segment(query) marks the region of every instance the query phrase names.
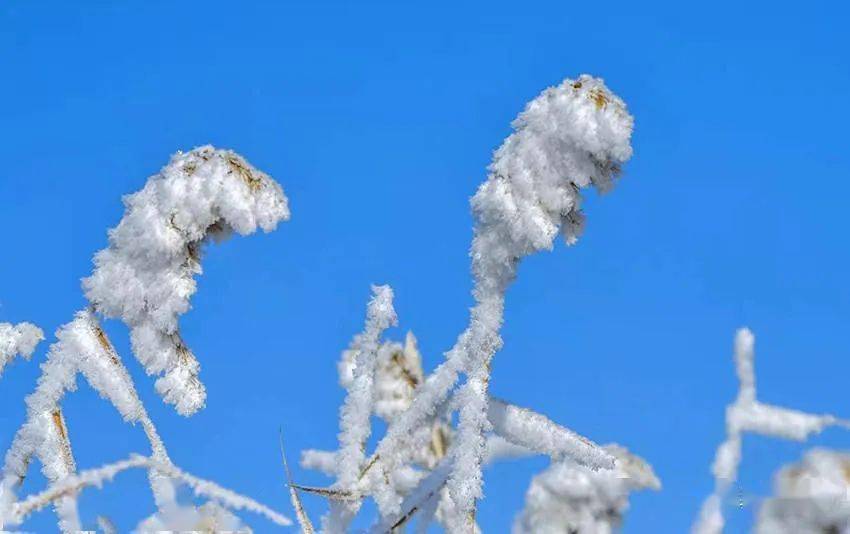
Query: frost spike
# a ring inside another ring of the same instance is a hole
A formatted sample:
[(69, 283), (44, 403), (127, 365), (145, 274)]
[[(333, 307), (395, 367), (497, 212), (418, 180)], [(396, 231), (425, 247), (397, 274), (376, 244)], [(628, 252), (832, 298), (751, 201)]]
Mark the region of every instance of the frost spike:
[(519, 407), (494, 398), (490, 398), (488, 413), (489, 420), (495, 433), (511, 443), (541, 454), (549, 455), (555, 461), (567, 458), (579, 464), (595, 469), (613, 469), (615, 465), (615, 457), (594, 442), (570, 430), (555, 423), (546, 417), (528, 409)]

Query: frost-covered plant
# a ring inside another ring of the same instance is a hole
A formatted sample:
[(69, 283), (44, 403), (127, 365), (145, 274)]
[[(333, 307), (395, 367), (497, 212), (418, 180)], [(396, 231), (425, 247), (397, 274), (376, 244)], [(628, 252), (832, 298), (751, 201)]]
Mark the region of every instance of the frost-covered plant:
[[(446, 353), (445, 361), (419, 385), (409, 407), (392, 420), (386, 434), (363, 467), (355, 484), (344, 488), (351, 495), (374, 497), (384, 518), (405, 515), (404, 498), (394, 485), (393, 478), (409, 460), (410, 451), (419, 451), (430, 439), (428, 429), (435, 418), (457, 409), (460, 419), (446, 457), (434, 471), (445, 475), (447, 511), (446, 526), (451, 531), (469, 530), (475, 523), (476, 500), (482, 496), (481, 465), (485, 455), (488, 430), (511, 432), (511, 423), (537, 431), (519, 437), (533, 450), (548, 449), (567, 434), (553, 431), (557, 426), (541, 417), (492, 402), (487, 394), (492, 356), (500, 348), (505, 294), (523, 258), (541, 250), (552, 250), (556, 236), (561, 233), (569, 244), (575, 243), (583, 228), (581, 189), (592, 185), (602, 192), (610, 189), (623, 163), (631, 157), (630, 139), (633, 121), (622, 101), (607, 89), (601, 80), (585, 75), (548, 89), (531, 101), (513, 123), (514, 131), (495, 153), (488, 177), (471, 200), (475, 226), (471, 250), (474, 300), (468, 327), (459, 336), (455, 346)], [(570, 433), (567, 442), (582, 463), (609, 468), (615, 463), (610, 455)], [(427, 476), (421, 484), (434, 482)], [(466, 380), (458, 385), (461, 373)]]
[(628, 497), (632, 491), (647, 489), (659, 490), (662, 485), (650, 466), (641, 458), (628, 452), (625, 448), (615, 444), (602, 447), (618, 460), (616, 468), (612, 470), (593, 470), (568, 460), (554, 463), (542, 473), (534, 477), (526, 494), (525, 508), (516, 519), (513, 529), (514, 534), (553, 534), (576, 533), (609, 534), (617, 530), (628, 507)]
[[(448, 485), (454, 459), (448, 454), (456, 442), (458, 431), (452, 424), (448, 414), (458, 408), (449, 401), (414, 430), (416, 446), (397, 451), (399, 464), (383, 481), (367, 476), (378, 458), (375, 454), (367, 461), (365, 454), (366, 439), (371, 432), (370, 415), (375, 414), (391, 425), (409, 409), (423, 383), (424, 375), (415, 337), (408, 332), (404, 345), (387, 340), (377, 345), (379, 332), (395, 320), (389, 287), (373, 287), (374, 295), (369, 305), (364, 332), (355, 337), (350, 349), (343, 352), (338, 366), (340, 383), (349, 392), (341, 412), (340, 450), (336, 451), (306, 450), (302, 455), (301, 466), (319, 471), (336, 478), (337, 482), (326, 488), (292, 485), (293, 490), (319, 494), (331, 500), (331, 510), (321, 523), (324, 532), (345, 532), (364, 499), (389, 490), (401, 503), (397, 511), (379, 509), (380, 516), (369, 531), (377, 533), (395, 531), (410, 523), (415, 523), (417, 532), (425, 532), (433, 521), (450, 531), (457, 528), (452, 522), (457, 513)], [(647, 465), (618, 446), (600, 447), (541, 415), (496, 399), (488, 398), (488, 426), (482, 463), (537, 454), (549, 455), (554, 465), (565, 465), (592, 478), (609, 490), (619, 512), (625, 511), (628, 491), (642, 487), (653, 487), (659, 483)], [(297, 494), (292, 493), (304, 532), (313, 532), (313, 525), (303, 512)], [(353, 422), (366, 427), (356, 427), (356, 448), (351, 445)], [(359, 406), (362, 412), (352, 412), (352, 406)], [(473, 522), (470, 527), (477, 532), (478, 526)]]
[[(476, 531), (476, 502), (482, 495), (482, 464), (501, 458), (534, 454), (549, 455), (556, 471), (573, 470), (603, 479), (628, 475), (632, 458), (617, 448), (604, 448), (541, 415), (489, 396), (490, 362), (500, 347), (506, 293), (524, 257), (552, 248), (559, 232), (572, 245), (583, 231), (582, 190), (590, 186), (608, 192), (631, 153), (632, 119), (623, 102), (598, 79), (585, 75), (545, 90), (513, 121), (514, 131), (494, 154), (487, 178), (470, 200), (475, 223), (471, 251), (474, 303), (467, 326), (436, 370), (426, 376), (412, 334), (403, 345), (381, 340), (383, 331), (397, 322), (389, 286), (375, 286), (363, 332), (354, 338), (340, 365), (340, 381), (348, 393), (340, 412), (339, 448), (336, 452), (308, 451), (302, 459), (304, 465), (321, 469), (337, 479), (329, 488), (291, 487), (291, 497), (304, 532), (314, 530), (300, 503), (299, 490), (322, 494), (331, 500), (331, 508), (320, 524), (326, 533), (345, 532), (366, 497), (375, 499), (380, 515), (372, 531), (393, 531), (415, 516), (420, 531), (436, 520), (450, 532)], [(123, 469), (146, 468), (158, 511), (138, 528), (186, 528), (215, 523), (238, 529), (242, 525), (218, 505), (254, 510), (282, 524), (288, 520), (260, 505), (181, 472), (170, 459), (122, 361), (99, 324), (99, 317), (120, 318), (129, 328), (133, 353), (150, 375), (157, 375), (156, 390), (182, 415), (191, 415), (203, 407), (206, 393), (199, 374), (201, 366), (179, 332), (179, 317), (188, 311), (204, 243), (236, 233), (249, 234), (259, 228), (268, 231), (289, 217), (287, 200), (278, 184), (234, 153), (205, 147), (178, 154), (142, 190), (125, 198), (126, 211), (118, 226), (109, 232), (109, 247), (95, 254), (95, 270), (82, 284), (91, 306), (57, 331), (34, 393), (27, 398), (27, 417), (7, 454), (0, 484), (0, 524), (18, 524), (34, 507), (54, 503), (63, 532), (80, 529), (75, 496), (85, 486), (100, 483)], [(152, 454), (78, 474), (61, 403), (64, 393), (75, 390), (78, 373), (130, 422), (141, 424), (150, 442)], [(15, 488), (26, 475), (31, 456), (37, 457), (51, 486), (33, 499), (16, 500)], [(186, 483), (212, 500), (201, 508), (181, 505), (175, 499), (175, 483)], [(30, 354), (34, 331), (16, 332), (17, 342), (0, 345), (3, 365), (14, 353)], [(371, 454), (366, 453), (373, 413), (387, 421), (387, 431)], [(620, 492), (617, 511), (624, 509), (626, 489)], [(629, 481), (622, 488), (635, 489), (645, 482)]]
[(740, 384), (737, 399), (726, 409), (726, 438), (717, 449), (712, 471), (715, 479), (715, 490), (704, 502), (692, 530), (693, 534), (714, 534), (722, 532), (724, 524), (722, 509), (723, 500), (736, 480), (741, 459), (742, 436), (746, 433), (804, 442), (810, 435), (818, 433), (830, 426), (848, 427), (850, 423), (830, 415), (816, 415), (763, 403), (756, 399), (754, 363), (754, 336), (749, 329), (743, 328), (737, 331), (735, 342), (735, 364)]
[[(32, 457), (37, 457), (50, 484), (46, 494), (55, 507), (63, 533), (81, 530), (75, 495), (89, 479), (78, 479), (67, 425), (60, 405), (65, 393), (75, 390), (78, 373), (119, 411), (126, 422), (141, 425), (151, 445), (151, 455), (144, 465), (147, 469), (158, 515), (139, 527), (184, 523), (185, 517), (224, 518), (215, 506), (254, 502), (181, 472), (173, 465), (121, 359), (98, 322), (97, 313), (120, 318), (130, 327), (133, 350), (150, 374), (165, 373), (157, 381), (157, 391), (183, 415), (190, 415), (203, 406), (206, 393), (198, 377), (199, 364), (179, 335), (177, 317), (189, 309), (189, 299), (195, 290), (194, 274), (200, 274), (200, 249), (209, 238), (223, 239), (233, 231), (246, 235), (261, 227), (268, 232), (289, 216), (286, 197), (278, 184), (231, 151), (203, 147), (177, 155), (138, 192), (125, 198), (126, 211), (118, 226), (109, 233), (110, 246), (95, 255), (95, 272), (82, 282), (92, 308), (78, 312), (72, 321), (56, 330), (56, 342), (51, 345), (35, 390), (26, 400), (27, 417), (6, 455), (0, 482), (0, 526), (18, 524), (28, 513), (27, 500), (17, 501), (14, 490), (25, 477)], [(42, 332), (31, 325), (0, 326), (0, 364), (5, 364), (14, 352), (30, 355)], [(213, 499), (210, 505), (197, 509), (176, 502), (174, 482), (186, 483)], [(256, 503), (248, 507), (284, 525), (290, 520)]]
[(806, 453), (802, 462), (784, 467), (779, 471), (774, 480), (775, 496), (764, 501), (759, 509), (755, 531), (760, 534), (814, 534), (850, 532), (850, 454), (821, 449), (815, 449)]

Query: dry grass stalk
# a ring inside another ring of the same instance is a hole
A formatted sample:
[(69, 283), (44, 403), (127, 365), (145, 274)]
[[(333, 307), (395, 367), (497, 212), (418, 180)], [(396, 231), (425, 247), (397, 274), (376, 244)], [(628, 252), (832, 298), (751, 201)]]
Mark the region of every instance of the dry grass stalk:
[(298, 492), (298, 488), (292, 483), (291, 474), (286, 457), (283, 441), (282, 432), (280, 433), (280, 445), (282, 461), (290, 493), (291, 501), (296, 513), (296, 518), (301, 528), (302, 534), (313, 534), (315, 530), (309, 518), (304, 509)]

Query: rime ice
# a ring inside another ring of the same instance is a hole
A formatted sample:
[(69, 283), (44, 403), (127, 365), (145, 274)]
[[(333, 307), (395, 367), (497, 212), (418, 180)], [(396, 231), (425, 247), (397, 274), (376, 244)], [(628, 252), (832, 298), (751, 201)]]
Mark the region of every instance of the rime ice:
[[(195, 290), (194, 275), (200, 273), (200, 248), (210, 238), (222, 239), (232, 232), (248, 234), (259, 228), (269, 231), (289, 216), (287, 201), (279, 185), (232, 152), (206, 146), (176, 156), (138, 192), (125, 198), (126, 212), (118, 226), (109, 232), (110, 246), (95, 255), (95, 271), (82, 282), (94, 310), (110, 317), (120, 317), (130, 328), (134, 352), (150, 374), (164, 374), (156, 382), (157, 391), (182, 414), (191, 415), (204, 404), (204, 390), (197, 376), (199, 365), (180, 337), (177, 318), (189, 309), (189, 299)], [(76, 499), (79, 488), (114, 471), (113, 465), (78, 478), (68, 428), (60, 405), (65, 393), (75, 390), (80, 373), (104, 399), (108, 399), (127, 422), (140, 424), (151, 446), (148, 475), (159, 519), (171, 521), (183, 511), (201, 518), (228, 518), (213, 507), (191, 508), (177, 504), (174, 480), (178, 478), (198, 492), (212, 492), (219, 502), (264, 513), (278, 523), (289, 524), (287, 519), (253, 501), (181, 472), (171, 461), (163, 443), (136, 392), (134, 384), (121, 359), (103, 331), (93, 310), (78, 311), (73, 320), (59, 328), (46, 357), (35, 391), (26, 398), (27, 418), (6, 454), (0, 486), (0, 526), (19, 523), (27, 513), (21, 508), (32, 500), (16, 501), (15, 490), (27, 473), (32, 456), (37, 457), (50, 486), (44, 493), (45, 503), (53, 502), (62, 532), (81, 531)], [(14, 326), (0, 323), (0, 370), (16, 353), (28, 358), (43, 335), (39, 329), (26, 323)]]
[(94, 256), (95, 269), (91, 276), (82, 281), (86, 296), (98, 312), (123, 320), (131, 330), (133, 352), (149, 374), (163, 375), (156, 382), (157, 391), (183, 415), (190, 415), (202, 407), (205, 401), (205, 390), (198, 377), (200, 365), (179, 334), (178, 318), (190, 309), (190, 299), (197, 288), (193, 277), (201, 272), (200, 257), (202, 247), (210, 238), (223, 239), (233, 231), (243, 235), (252, 234), (258, 227), (267, 232), (273, 230), (279, 222), (289, 218), (288, 202), (281, 187), (267, 175), (255, 169), (236, 153), (204, 146), (185, 153), (177, 153), (157, 175), (150, 178), (143, 189), (125, 197), (125, 214), (117, 226), (109, 231), (109, 246)]
[(17, 354), (28, 360), (34, 351), (37, 344), (44, 339), (43, 332), (37, 327), (30, 323), (21, 323), (14, 325), (7, 323), (0, 323), (0, 376), (4, 368)]

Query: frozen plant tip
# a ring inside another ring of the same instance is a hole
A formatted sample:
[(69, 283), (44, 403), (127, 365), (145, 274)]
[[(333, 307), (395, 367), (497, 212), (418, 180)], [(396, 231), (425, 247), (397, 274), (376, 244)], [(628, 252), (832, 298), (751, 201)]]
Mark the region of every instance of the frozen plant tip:
[(162, 375), (156, 382), (156, 390), (183, 415), (190, 415), (202, 407), (205, 401), (205, 390), (198, 377), (200, 365), (180, 335), (178, 318), (189, 310), (191, 297), (196, 289), (194, 276), (201, 273), (200, 257), (203, 245), (211, 239), (223, 240), (234, 231), (242, 235), (252, 234), (258, 227), (267, 232), (273, 230), (279, 222), (289, 218), (288, 202), (281, 187), (270, 177), (254, 168), (235, 152), (204, 146), (185, 153), (177, 153), (158, 174), (150, 178), (143, 189), (124, 198), (126, 211), (118, 226), (109, 231), (109, 246), (94, 256), (95, 269), (91, 276), (83, 281), (86, 296), (98, 313), (122, 319), (130, 328), (133, 351), (148, 373)]

